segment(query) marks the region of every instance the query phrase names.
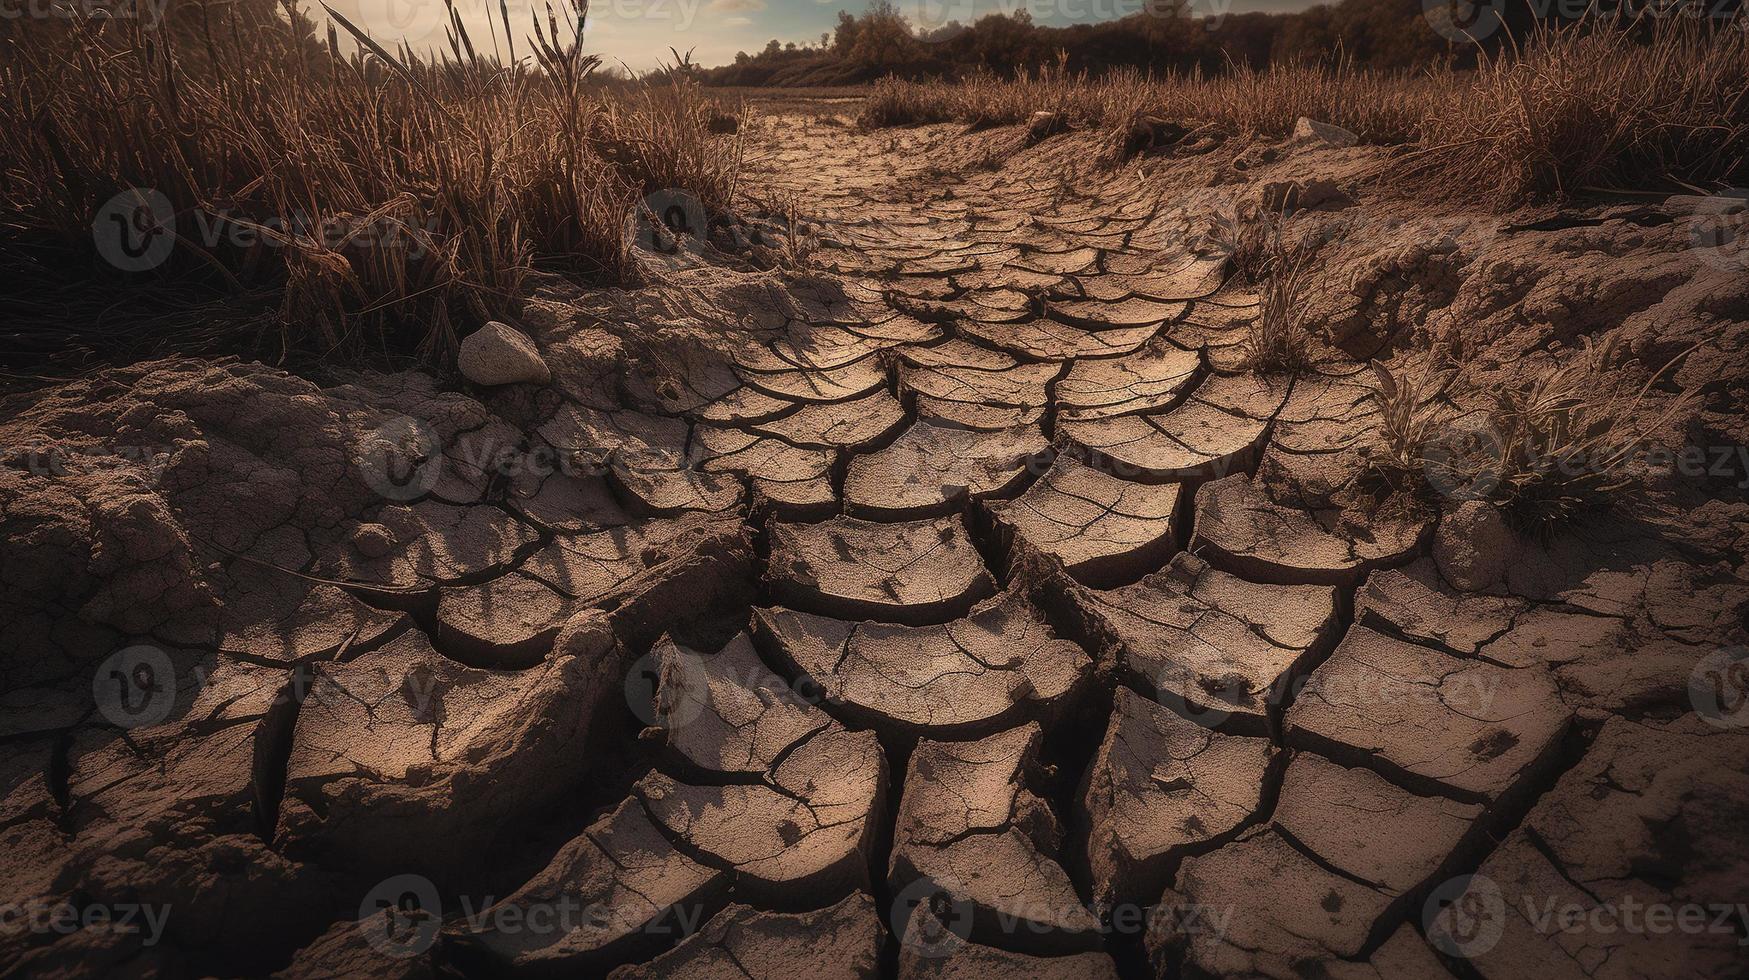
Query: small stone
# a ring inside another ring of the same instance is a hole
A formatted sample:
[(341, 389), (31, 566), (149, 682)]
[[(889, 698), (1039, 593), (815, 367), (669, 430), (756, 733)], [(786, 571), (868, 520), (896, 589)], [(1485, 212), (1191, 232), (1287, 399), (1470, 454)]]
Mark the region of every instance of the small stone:
[(458, 370), (471, 382), (483, 385), (501, 385), (519, 383), (547, 383), (552, 375), (530, 337), (499, 321), (491, 321), (462, 340), (458, 354)]
[(1308, 140), (1318, 142), (1330, 147), (1348, 147), (1356, 145), (1360, 140), (1358, 135), (1351, 131), (1328, 123), (1318, 121), (1302, 116), (1296, 122), (1292, 138), (1296, 141)]
[(1067, 127), (1066, 121), (1061, 113), (1046, 111), (1033, 112), (1028, 124), (1027, 135), (1027, 143), (1036, 143), (1064, 131)]
[(1498, 509), (1486, 501), (1473, 500), (1465, 502), (1441, 520), (1434, 538), (1433, 555), (1441, 573), (1451, 584), (1462, 591), (1480, 592), (1499, 582), (1504, 576), (1508, 565), (1518, 548), (1516, 536), (1506, 524)]
[(373, 523), (365, 523), (359, 525), (353, 532), (351, 540), (353, 547), (363, 556), (369, 558), (379, 558), (389, 553), (396, 543), (396, 537), (390, 529), (381, 524)]

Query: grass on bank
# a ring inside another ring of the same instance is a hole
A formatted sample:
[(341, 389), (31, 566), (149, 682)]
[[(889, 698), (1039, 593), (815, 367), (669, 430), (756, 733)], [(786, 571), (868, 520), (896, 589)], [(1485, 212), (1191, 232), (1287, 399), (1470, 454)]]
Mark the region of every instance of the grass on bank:
[(1598, 185), (1624, 187), (1733, 184), (1749, 178), (1749, 22), (1737, 19), (1704, 24), (1685, 18), (1647, 22), (1596, 21), (1536, 32), (1519, 47), (1484, 60), (1476, 71), (1373, 72), (1337, 67), (1278, 65), (1261, 70), (1240, 68), (1219, 77), (1192, 75), (1155, 79), (1121, 71), (1095, 80), (1053, 69), (1010, 81), (986, 75), (950, 85), (886, 79), (875, 86), (859, 119), (867, 127), (949, 122), (983, 125), (1021, 122), (1037, 111), (1059, 112), (1077, 128), (1104, 130), (1120, 146), (1131, 121), (1141, 114), (1243, 134), (1287, 135), (1300, 115), (1334, 123), (1372, 143), (1412, 145), (1400, 172), (1440, 192), (1505, 207)]
[(1396, 373), (1374, 362), (1374, 397), (1382, 412), (1378, 436), (1367, 452), (1370, 474), (1392, 490), (1441, 494), (1453, 500), (1482, 499), (1494, 502), (1520, 530), (1542, 534), (1584, 518), (1621, 509), (1643, 485), (1645, 464), (1656, 434), (1697, 396), (1685, 391), (1656, 406), (1649, 401), (1653, 387), (1693, 349), (1678, 355), (1638, 385), (1628, 380), (1627, 359), (1614, 338), (1599, 342), (1586, 341), (1571, 356), (1519, 383), (1491, 393), (1478, 392), (1465, 381), (1461, 368), (1437, 371), (1425, 363), (1419, 371)]
[[(444, 364), (461, 336), (484, 319), (512, 312), (531, 269), (552, 267), (594, 282), (624, 282), (632, 272), (623, 234), (628, 210), (650, 190), (684, 187), (710, 207), (724, 207), (734, 191), (740, 161), (740, 137), (711, 132), (718, 107), (679, 71), (630, 84), (604, 85), (596, 75), (599, 59), (583, 52), (583, 6), (547, 7), (532, 40), (501, 54), (478, 50), (451, 6), (448, 50), (430, 59), (384, 49), (358, 32), (359, 52), (341, 54), (345, 18), (320, 41), (289, 0), (277, 11), (240, 4), (184, 4), (162, 23), (74, 18), (59, 35), (0, 36), (0, 122), (9, 136), (0, 146), (0, 269), (10, 282), (0, 299), (39, 326), (21, 339), (51, 352), (92, 322), (155, 315), (151, 330), (194, 329), (169, 323), (197, 296), (214, 302), (189, 316), (223, 320), (222, 306), (255, 325), (265, 311), (274, 328), (261, 347), (348, 354), (376, 352)], [(169, 259), (151, 272), (122, 276), (106, 266), (94, 243), (93, 222), (109, 199), (130, 188), (151, 188), (168, 198), (176, 215), (176, 241)], [(516, 34), (504, 11), (505, 39)]]

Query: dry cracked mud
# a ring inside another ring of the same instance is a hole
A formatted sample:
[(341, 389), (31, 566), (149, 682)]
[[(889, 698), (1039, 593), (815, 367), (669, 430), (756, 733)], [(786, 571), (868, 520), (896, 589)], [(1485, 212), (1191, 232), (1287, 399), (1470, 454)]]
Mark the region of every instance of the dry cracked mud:
[[(759, 272), (713, 252), (636, 290), (590, 291), (546, 280), (520, 320), (550, 368), (550, 383), (452, 390), (419, 373), (301, 377), (234, 359), (151, 361), (8, 399), (0, 430), (0, 741), (0, 976), (1064, 977), (1736, 977), (1745, 975), (1749, 750), (1744, 495), (1717, 478), (1663, 479), (1633, 515), (1527, 538), (1472, 501), (1385, 494), (1359, 476), (1380, 416), (1365, 361), (1413, 354), (1416, 324), (1452, 319), (1483, 383), (1506, 384), (1578, 335), (1615, 332), (1646, 361), (1708, 340), (1668, 383), (1705, 394), (1671, 430), (1742, 443), (1749, 286), (1688, 248), (1678, 221), (1623, 223), (1607, 202), (1532, 221), (1408, 203), (1377, 182), (1385, 152), (1231, 138), (1105, 168), (1090, 133), (1023, 142), (1016, 128), (855, 131), (824, 103), (773, 107), (750, 135), (752, 185), (805, 200), (812, 247), (798, 262)], [(1243, 346), (1259, 297), (1194, 227), (1266, 181), (1316, 178), (1342, 183), (1328, 274), (1349, 279), (1308, 299), (1339, 341), (1297, 377), (1247, 372)]]

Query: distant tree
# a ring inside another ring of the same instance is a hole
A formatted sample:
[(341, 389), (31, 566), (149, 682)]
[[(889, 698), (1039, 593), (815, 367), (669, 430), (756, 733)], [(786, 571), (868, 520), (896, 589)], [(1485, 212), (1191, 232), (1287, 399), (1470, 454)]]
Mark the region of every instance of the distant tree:
[(850, 59), (861, 65), (877, 69), (895, 68), (909, 63), (917, 59), (917, 42), (912, 33), (908, 21), (891, 0), (871, 0), (867, 10), (857, 22), (855, 42), (849, 54)]
[(855, 46), (860, 28), (860, 24), (855, 16), (844, 10), (839, 10), (838, 15), (838, 23), (834, 33), (833, 50), (843, 56), (848, 56)]

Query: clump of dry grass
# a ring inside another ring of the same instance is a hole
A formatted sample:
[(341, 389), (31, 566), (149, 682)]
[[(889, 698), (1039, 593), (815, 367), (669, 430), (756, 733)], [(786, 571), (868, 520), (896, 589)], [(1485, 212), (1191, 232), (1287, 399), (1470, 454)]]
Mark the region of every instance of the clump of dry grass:
[(1288, 243), (1284, 237), (1285, 217), (1265, 213), (1243, 233), (1234, 253), (1236, 266), (1256, 268), (1251, 277), (1259, 286), (1259, 311), (1249, 324), (1245, 345), (1245, 368), (1263, 374), (1294, 374), (1308, 366), (1312, 356), (1311, 336), (1307, 318), (1307, 302), (1312, 289), (1314, 248), (1305, 242)]
[(1488, 408), (1463, 412), (1455, 403), (1484, 397), (1463, 384), (1461, 371), (1441, 374), (1430, 369), (1399, 375), (1375, 362), (1375, 399), (1381, 410), (1378, 440), (1367, 452), (1368, 471), (1393, 489), (1441, 494), (1453, 500), (1490, 499), (1522, 530), (1545, 533), (1588, 516), (1610, 512), (1631, 501), (1644, 480), (1643, 459), (1655, 434), (1694, 398), (1691, 391), (1675, 396), (1653, 416), (1646, 401), (1653, 387), (1686, 353), (1677, 356), (1636, 387), (1628, 381), (1615, 340), (1586, 344), (1569, 360), (1536, 373), (1528, 380), (1495, 392)]
[(1441, 378), (1430, 365), (1398, 374), (1381, 362), (1370, 363), (1375, 382), (1373, 396), (1380, 411), (1377, 443), (1363, 448), (1369, 474), (1393, 490), (1423, 489), (1430, 482), (1453, 486), (1471, 469), (1467, 464), (1454, 464), (1450, 452), (1456, 448), (1448, 441), (1441, 445), (1446, 451), (1437, 461), (1429, 462), (1429, 448), (1451, 422), (1449, 404), (1439, 399), (1456, 377), (1452, 373)]
[[(556, 268), (596, 282), (623, 282), (635, 273), (625, 243), (625, 215), (641, 194), (682, 187), (716, 208), (728, 204), (738, 175), (740, 138), (712, 133), (713, 102), (683, 73), (610, 89), (594, 76), (600, 60), (583, 52), (583, 8), (562, 0), (536, 20), (532, 51), (478, 52), (452, 7), (448, 50), (431, 61), (384, 49), (334, 14), (361, 49), (343, 56), (334, 26), (323, 44), (290, 2), (278, 18), (238, 21), (233, 5), (200, 5), (197, 22), (78, 19), (54, 43), (0, 43), (0, 123), (14, 137), (0, 144), (1, 264), (10, 280), (40, 290), (57, 280), (73, 302), (61, 326), (77, 330), (97, 315), (76, 297), (103, 295), (92, 283), (112, 285), (110, 316), (128, 314), (146, 290), (243, 304), (250, 322), (268, 310), (283, 348), (354, 354), (374, 351), (447, 363), (459, 336), (484, 319), (514, 311), (531, 268)], [(113, 194), (146, 187), (165, 195), (175, 212), (176, 246), (162, 267), (125, 278), (106, 268), (93, 246), (92, 220)], [(505, 11), (505, 39), (515, 37)]]
[(1422, 153), (1409, 167), (1442, 185), (1468, 187), (1506, 206), (1537, 196), (1568, 194), (1590, 185), (1639, 186), (1679, 179), (1700, 183), (1732, 179), (1749, 155), (1749, 35), (1741, 21), (1716, 28), (1679, 18), (1642, 25), (1587, 24), (1538, 31), (1523, 48), (1486, 60), (1458, 97), (1425, 114), (1421, 124)]

